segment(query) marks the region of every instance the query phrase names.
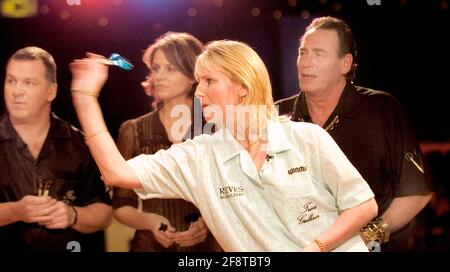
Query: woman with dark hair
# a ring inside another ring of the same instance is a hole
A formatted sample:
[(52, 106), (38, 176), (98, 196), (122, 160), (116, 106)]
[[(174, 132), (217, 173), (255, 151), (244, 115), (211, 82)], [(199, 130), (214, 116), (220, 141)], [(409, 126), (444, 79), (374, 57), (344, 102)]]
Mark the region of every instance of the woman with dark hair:
[[(193, 75), (196, 58), (204, 50), (201, 42), (190, 34), (168, 32), (160, 37), (146, 49), (143, 55), (143, 61), (149, 69), (149, 74), (142, 84), (147, 95), (152, 96), (154, 100), (153, 105), (156, 109), (148, 114), (124, 122), (121, 126), (117, 145), (124, 158), (129, 159), (140, 154), (152, 154), (161, 149), (168, 149), (173, 143), (179, 143), (193, 135), (191, 114), (193, 107), (193, 97), (196, 86), (196, 82)], [(142, 212), (139, 208), (139, 199), (134, 191), (116, 187), (114, 190), (113, 203), (115, 219), (137, 230), (131, 244), (130, 251), (216, 251), (220, 249), (214, 238), (208, 230), (197, 208), (191, 203), (182, 199), (165, 199), (153, 198), (142, 201)], [(178, 107), (185, 114), (184, 118), (171, 115), (172, 111)], [(179, 128), (171, 130), (173, 126)]]

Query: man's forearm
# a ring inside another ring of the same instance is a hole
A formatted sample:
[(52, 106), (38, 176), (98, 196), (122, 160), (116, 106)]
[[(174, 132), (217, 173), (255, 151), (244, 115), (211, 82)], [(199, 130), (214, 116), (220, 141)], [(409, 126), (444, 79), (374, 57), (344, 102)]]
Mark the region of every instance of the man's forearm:
[(17, 213), (14, 212), (15, 209), (14, 208), (15, 203), (13, 202), (7, 202), (5, 203), (0, 203), (0, 226), (3, 226), (8, 225), (14, 223), (18, 221)]
[(78, 231), (84, 233), (91, 233), (99, 230), (103, 230), (107, 228), (111, 224), (112, 220), (112, 207), (102, 203), (94, 203), (84, 207), (75, 207), (77, 211), (77, 221), (73, 228)]
[(407, 224), (423, 209), (430, 200), (433, 194), (431, 193), (427, 195), (417, 195), (402, 197), (398, 197), (393, 200), (391, 204), (382, 216), (384, 221), (388, 224), (388, 228), (391, 233), (396, 232)]

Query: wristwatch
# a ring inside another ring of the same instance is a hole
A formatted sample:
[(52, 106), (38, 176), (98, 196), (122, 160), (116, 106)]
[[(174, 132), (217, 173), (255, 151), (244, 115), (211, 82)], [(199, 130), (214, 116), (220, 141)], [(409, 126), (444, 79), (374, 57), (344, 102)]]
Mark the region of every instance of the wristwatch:
[(388, 242), (389, 240), (390, 233), (388, 225), (386, 221), (384, 221), (382, 217), (379, 217), (370, 222), (364, 227), (361, 230), (362, 235), (364, 236), (367, 242), (374, 241), (376, 241), (381, 244)]

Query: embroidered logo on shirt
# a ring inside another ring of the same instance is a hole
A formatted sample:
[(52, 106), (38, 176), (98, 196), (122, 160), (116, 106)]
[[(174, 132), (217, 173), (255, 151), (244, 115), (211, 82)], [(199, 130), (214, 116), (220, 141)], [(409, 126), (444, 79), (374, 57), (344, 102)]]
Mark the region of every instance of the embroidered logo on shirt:
[(307, 170), (306, 166), (298, 166), (300, 167), (295, 167), (288, 170), (288, 174), (291, 175), (295, 173), (298, 173), (303, 172)]
[(297, 218), (299, 224), (303, 224), (317, 219), (320, 217), (318, 214), (314, 214), (314, 210), (318, 209), (317, 208), (317, 205), (312, 202), (306, 202), (308, 203), (304, 204), (303, 208), (300, 214)]
[(219, 193), (220, 199), (224, 199), (239, 196), (243, 196), (244, 194), (244, 190), (243, 186), (226, 186), (224, 187), (220, 187), (219, 189)]
[(69, 190), (69, 192), (68, 190), (64, 196), (63, 195), (63, 199), (62, 201), (66, 204), (71, 205), (74, 201), (76, 198), (75, 191), (73, 190)]

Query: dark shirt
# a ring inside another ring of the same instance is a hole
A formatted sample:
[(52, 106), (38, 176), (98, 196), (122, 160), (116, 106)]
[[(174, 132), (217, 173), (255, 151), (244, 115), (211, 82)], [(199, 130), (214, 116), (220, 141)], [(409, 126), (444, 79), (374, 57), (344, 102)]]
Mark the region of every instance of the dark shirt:
[[(119, 132), (118, 147), (125, 159), (129, 159), (141, 154), (152, 154), (161, 149), (168, 149), (172, 144), (159, 117), (158, 111), (154, 111), (143, 116), (127, 121), (122, 124)], [(150, 213), (155, 213), (166, 217), (177, 231), (184, 231), (188, 229), (191, 221), (200, 215), (198, 209), (193, 204), (182, 199), (147, 199), (142, 201), (142, 211)], [(182, 247), (176, 244), (169, 247), (165, 248), (155, 239), (153, 233), (149, 230), (136, 230), (135, 235), (131, 243), (130, 251), (173, 251), (180, 252), (203, 251), (221, 251), (220, 247), (212, 235), (210, 234), (204, 242), (191, 247)], [(117, 209), (121, 207), (128, 206), (138, 208), (138, 197), (135, 191), (118, 188), (114, 188), (113, 201), (113, 208)], [(196, 135), (192, 129), (190, 135)]]
[[(421, 153), (405, 111), (395, 99), (387, 93), (357, 86), (347, 83), (345, 88), (336, 107), (326, 122), (323, 127), (333, 138), (342, 150), (368, 183), (374, 192), (380, 215), (385, 212), (395, 197), (429, 194), (432, 190), (432, 185), (428, 174), (423, 174), (415, 164), (424, 169)], [(312, 122), (307, 106), (304, 92), (300, 93), (294, 96), (277, 102), (280, 115), (292, 115), (290, 120)], [(392, 236), (389, 243), (382, 246), (382, 251), (404, 251), (412, 249), (412, 228), (410, 223)]]
[[(38, 195), (39, 184), (50, 183), (49, 195), (53, 198), (71, 205), (83, 207), (96, 202), (111, 204), (109, 194), (100, 178), (99, 172), (84, 141), (83, 136), (79, 130), (52, 114), (50, 129), (37, 159), (33, 158), (27, 146), (12, 126), (7, 115), (2, 116), (0, 122), (0, 202), (8, 202), (17, 201), (28, 195)], [(20, 251), (66, 251), (68, 241), (76, 241), (80, 243), (82, 252), (97, 251), (104, 250), (103, 237), (102, 231), (91, 234), (83, 234), (71, 228), (51, 230), (34, 223), (17, 222), (0, 228), (0, 238), (1, 250), (9, 249), (5, 243), (13, 243), (10, 247)]]

